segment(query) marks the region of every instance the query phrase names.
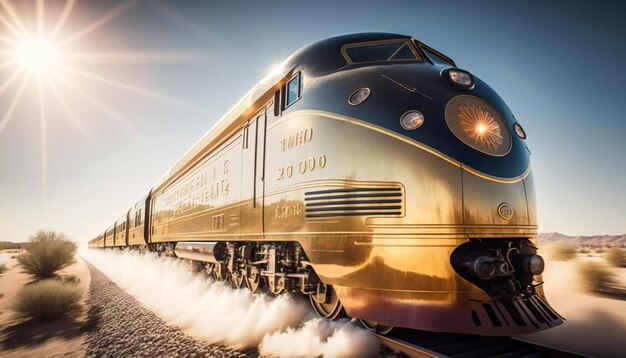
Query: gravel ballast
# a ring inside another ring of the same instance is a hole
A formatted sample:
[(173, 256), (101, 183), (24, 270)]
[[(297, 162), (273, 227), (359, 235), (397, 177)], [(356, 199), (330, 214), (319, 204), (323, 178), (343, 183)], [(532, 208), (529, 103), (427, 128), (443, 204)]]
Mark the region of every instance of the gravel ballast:
[(87, 263), (91, 274), (91, 281), (87, 303), (89, 308), (86, 339), (85, 340), (87, 357), (180, 357), (188, 358), (203, 357), (255, 357), (259, 356), (257, 349), (239, 351), (217, 345), (212, 345), (196, 339), (183, 332), (179, 328), (169, 325), (114, 283), (106, 276), (91, 264)]

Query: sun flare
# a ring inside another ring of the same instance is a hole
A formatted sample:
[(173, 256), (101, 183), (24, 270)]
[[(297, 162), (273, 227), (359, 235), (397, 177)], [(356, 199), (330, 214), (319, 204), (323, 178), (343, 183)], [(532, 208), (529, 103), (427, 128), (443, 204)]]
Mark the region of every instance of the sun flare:
[[(35, 0), (28, 5), (20, 0), (0, 0), (0, 102), (6, 105), (0, 107), (0, 139), (11, 120), (30, 120), (38, 116), (40, 129), (42, 190), (45, 197), (47, 176), (47, 127), (50, 118), (64, 118), (70, 120), (90, 143), (93, 138), (84, 123), (92, 116), (84, 117), (77, 114), (83, 100), (94, 109), (125, 124), (128, 119), (118, 113), (101, 98), (90, 93), (91, 83), (107, 87), (109, 91), (122, 91), (149, 99), (202, 111), (203, 109), (182, 100), (164, 95), (122, 79), (111, 78), (107, 69), (100, 66), (94, 69), (89, 63), (99, 63), (113, 66), (138, 64), (191, 62), (206, 59), (207, 55), (203, 53), (173, 52), (109, 52), (104, 48), (99, 48), (97, 42), (90, 44), (89, 48), (97, 48), (97, 52), (81, 52), (85, 39), (140, 2), (136, 0), (122, 0), (96, 18), (81, 27), (74, 27), (73, 13), (78, 0), (66, 0), (60, 13), (53, 11), (58, 17), (46, 13), (46, 9), (56, 7), (47, 5), (45, 0)], [(20, 110), (27, 106), (38, 115), (24, 115)], [(33, 21), (28, 17), (27, 6), (32, 6)], [(74, 101), (76, 96), (82, 101)]]
[(15, 54), (15, 61), (23, 68), (29, 71), (33, 71), (39, 73), (43, 73), (49, 71), (54, 66), (56, 58), (54, 47), (49, 41), (43, 38), (26, 38), (20, 43)]

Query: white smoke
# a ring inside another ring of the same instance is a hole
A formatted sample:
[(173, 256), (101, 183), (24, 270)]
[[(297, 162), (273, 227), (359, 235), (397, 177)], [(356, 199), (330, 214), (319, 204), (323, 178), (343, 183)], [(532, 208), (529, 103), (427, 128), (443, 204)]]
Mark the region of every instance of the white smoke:
[(80, 254), (118, 285), (168, 322), (178, 326), (195, 337), (211, 343), (224, 344), (237, 349), (258, 346), (260, 353), (266, 356), (287, 357), (314, 357), (377, 356), (379, 343), (370, 332), (347, 320), (331, 322), (316, 317), (306, 301), (294, 295), (283, 295), (276, 297), (265, 295), (255, 295), (245, 289), (233, 289), (225, 284), (208, 279), (202, 275), (192, 273), (181, 260), (149, 254), (141, 254), (132, 251), (92, 250), (81, 250)]
[(9, 264), (11, 259), (11, 255), (13, 254), (8, 253), (4, 253), (0, 252), (0, 266), (5, 265), (7, 269), (9, 268)]

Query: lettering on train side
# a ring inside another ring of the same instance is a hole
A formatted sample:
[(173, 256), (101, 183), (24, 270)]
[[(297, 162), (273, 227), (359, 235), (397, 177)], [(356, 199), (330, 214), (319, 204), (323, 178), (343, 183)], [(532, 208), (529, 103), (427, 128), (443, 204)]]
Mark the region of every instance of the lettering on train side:
[(275, 220), (281, 220), (294, 218), (302, 216), (302, 206), (298, 204), (299, 205), (288, 205), (280, 206), (275, 209), (275, 217), (274, 215)]
[(230, 193), (229, 170), (229, 160), (215, 161), (209, 165), (204, 166), (194, 174), (180, 181), (180, 183), (173, 188), (165, 191), (165, 195), (162, 199), (169, 212), (174, 216), (185, 214), (190, 211), (196, 209), (206, 209), (214, 206), (216, 200), (224, 197), (228, 197)]
[(310, 126), (306, 128), (301, 130), (286, 137), (281, 138), (280, 143), (280, 151), (283, 152), (297, 146), (302, 145), (311, 141), (313, 134), (313, 130)]
[[(279, 181), (290, 178), (296, 173), (303, 175), (314, 172), (316, 170), (321, 170), (326, 166), (327, 160), (326, 156), (322, 154), (317, 157), (309, 157), (305, 159), (300, 160), (297, 165), (288, 164), (288, 165), (279, 167), (277, 173), (276, 180)], [(297, 171), (293, 168), (297, 168)]]

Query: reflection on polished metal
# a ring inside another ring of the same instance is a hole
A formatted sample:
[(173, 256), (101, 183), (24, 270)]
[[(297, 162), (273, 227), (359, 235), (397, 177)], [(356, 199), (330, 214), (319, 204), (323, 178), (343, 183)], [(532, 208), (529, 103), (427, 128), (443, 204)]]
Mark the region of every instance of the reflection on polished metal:
[[(282, 70), (258, 84), (197, 143), (133, 208), (89, 244), (94, 247), (130, 246), (201, 262), (201, 267), (220, 281), (228, 280), (234, 286), (277, 294), (292, 291), (307, 295), (317, 313), (331, 319), (345, 314), (362, 320), (382, 332), (394, 326), (440, 331), (496, 335), (528, 333), (559, 325), (563, 320), (546, 302), (541, 285), (540, 262), (534, 242), (537, 234), (534, 186), (525, 143), (517, 136), (511, 136), (515, 119), (497, 94), (477, 79), (472, 97), (439, 77), (440, 67), (424, 61), (419, 43), (406, 36), (391, 34), (354, 34), (326, 40), (300, 50), (281, 66)], [(437, 93), (436, 97), (415, 96), (381, 75), (391, 78), (414, 79), (429, 93)], [(370, 50), (375, 43), (377, 50), (395, 49), (383, 61), (369, 62), (366, 54), (354, 52), (365, 46)], [(300, 80), (299, 98), (285, 108), (286, 85), (296, 75)], [(415, 109), (429, 118), (413, 116), (416, 130), (404, 130), (401, 115)], [(482, 121), (488, 127), (480, 136), (474, 132)], [(353, 97), (366, 100), (355, 106), (345, 101)], [(356, 95), (355, 89), (366, 89), (372, 96)], [(363, 61), (353, 65), (346, 51)]]

